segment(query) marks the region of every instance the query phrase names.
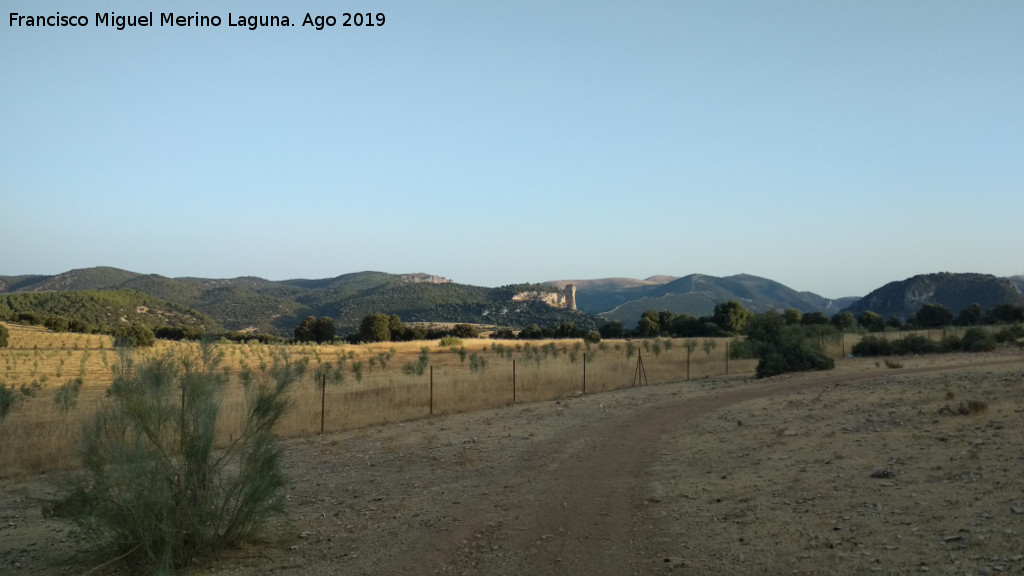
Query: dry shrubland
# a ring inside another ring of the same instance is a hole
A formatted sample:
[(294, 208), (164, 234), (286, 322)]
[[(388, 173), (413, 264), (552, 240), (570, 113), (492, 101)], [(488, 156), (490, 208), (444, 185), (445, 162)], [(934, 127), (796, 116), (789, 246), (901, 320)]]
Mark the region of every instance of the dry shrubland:
[[(529, 402), (566, 397), (584, 392), (592, 393), (632, 386), (634, 382), (653, 384), (731, 373), (752, 373), (756, 360), (726, 360), (727, 347), (724, 339), (706, 353), (702, 348), (689, 354), (680, 340), (606, 341), (594, 345), (581, 340), (513, 341), (467, 339), (456, 342), (427, 341), (354, 345), (283, 345), (220, 343), (214, 345), (227, 379), (217, 433), (224, 439), (236, 433), (244, 410), (243, 375), (266, 375), (276, 359), (287, 358), (306, 367), (306, 374), (292, 389), (290, 409), (276, 429), (281, 437), (299, 437), (319, 433), (323, 406), (324, 430), (329, 432), (421, 418), (428, 415), (471, 411), (508, 405)], [(83, 422), (100, 407), (119, 357), (111, 336), (52, 332), (40, 328), (10, 325), (10, 347), (0, 349), (0, 383), (14, 390), (15, 404), (0, 425), (7, 441), (0, 465), (0, 478), (76, 467), (77, 438)], [(159, 341), (153, 347), (136, 349), (138, 359), (197, 354), (198, 343)], [(315, 374), (318, 368), (333, 374), (322, 395)], [(402, 368), (422, 362), (427, 360), (422, 374)], [(72, 398), (68, 388), (78, 383)]]

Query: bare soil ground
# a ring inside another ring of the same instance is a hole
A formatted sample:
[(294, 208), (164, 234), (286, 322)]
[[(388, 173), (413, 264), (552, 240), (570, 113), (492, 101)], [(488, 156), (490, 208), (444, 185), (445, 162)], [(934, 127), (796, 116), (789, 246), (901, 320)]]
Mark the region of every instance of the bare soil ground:
[[(285, 442), (291, 483), (287, 490), (288, 516), (267, 527), (265, 540), (195, 564), (186, 573), (302, 575), (367, 574), (911, 574), (1024, 574), (1024, 355), (1017, 350), (988, 354), (913, 358), (896, 370), (867, 359), (843, 360), (834, 372), (791, 375), (759, 381), (739, 376), (638, 388), (469, 414), (454, 415)], [(63, 523), (42, 517), (38, 500), (55, 494), (51, 477), (0, 481), (0, 574), (82, 574), (104, 560), (85, 554), (81, 538)], [(128, 568), (115, 564), (94, 573), (129, 574)]]

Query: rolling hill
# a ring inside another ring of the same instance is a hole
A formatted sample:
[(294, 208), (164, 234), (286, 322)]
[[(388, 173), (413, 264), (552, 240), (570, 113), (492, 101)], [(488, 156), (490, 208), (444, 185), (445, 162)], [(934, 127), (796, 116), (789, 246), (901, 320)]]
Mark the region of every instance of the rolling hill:
[(1011, 279), (1001, 278), (991, 275), (968, 273), (943, 273), (917, 275), (904, 280), (889, 283), (873, 291), (846, 309), (856, 315), (867, 310), (873, 311), (887, 318), (895, 317), (903, 321), (920, 309), (924, 303), (942, 304), (955, 315), (967, 306), (977, 302), (984, 310), (1000, 304), (1024, 305), (1024, 295), (1018, 285)]
[(114, 327), (120, 322), (140, 323), (152, 328), (167, 326), (178, 328), (193, 328), (203, 331), (221, 332), (223, 328), (217, 321), (205, 314), (194, 309), (133, 290), (67, 290), (63, 291), (47, 291), (19, 292), (0, 294), (0, 318), (16, 317), (26, 313), (47, 317), (58, 316), (70, 321), (75, 320), (91, 327)]
[[(57, 275), (0, 276), (0, 312), (16, 300), (19, 310), (31, 309), (44, 314), (84, 314), (108, 324), (124, 317), (154, 325), (207, 326), (288, 336), (306, 315), (334, 317), (340, 334), (353, 333), (364, 316), (377, 312), (399, 315), (405, 322), (449, 323), (467, 322), (520, 328), (530, 324), (552, 326), (569, 321), (584, 329), (597, 327), (604, 319), (617, 320), (632, 328), (645, 310), (665, 310), (696, 316), (710, 316), (716, 304), (733, 299), (754, 312), (789, 308), (833, 314), (845, 309), (857, 313), (865, 309), (905, 319), (925, 302), (941, 303), (956, 312), (975, 301), (986, 308), (1002, 303), (1024, 303), (1020, 288), (1024, 278), (1003, 279), (981, 274), (930, 274), (888, 284), (859, 300), (852, 298), (829, 299), (810, 292), (799, 292), (772, 280), (745, 274), (723, 277), (695, 274), (682, 277), (656, 276), (645, 279), (613, 278), (550, 281), (542, 285), (524, 284), (492, 288), (461, 284), (426, 274), (394, 274), (370, 271), (340, 275), (332, 278), (273, 281), (251, 276), (229, 279), (173, 278), (106, 267), (71, 270)], [(517, 294), (558, 292), (568, 284), (577, 285), (577, 311), (552, 306), (537, 298), (513, 299)], [(58, 294), (78, 294), (78, 306)], [(104, 305), (88, 304), (104, 298), (112, 299)]]
[(332, 278), (272, 281), (254, 277), (226, 279), (174, 278), (136, 273), (107, 267), (74, 270), (53, 276), (0, 276), (0, 294), (37, 294), (91, 291), (132, 291), (205, 315), (228, 330), (248, 330), (288, 336), (306, 315), (334, 317), (340, 334), (353, 332), (365, 315), (377, 312), (399, 315), (404, 322), (466, 322), (518, 327), (534, 324), (547, 326), (573, 321), (579, 328), (595, 328), (601, 320), (591, 315), (530, 300), (513, 301), (512, 296), (525, 291), (556, 291), (550, 287), (534, 285), (516, 285), (497, 288), (478, 287), (454, 283), (442, 278), (425, 274), (398, 275), (372, 271), (347, 274)]
[(678, 314), (689, 314), (697, 317), (711, 315), (716, 304), (731, 300), (740, 302), (745, 308), (759, 312), (771, 309), (797, 308), (804, 312), (818, 311), (831, 315), (853, 302), (855, 298), (828, 299), (809, 292), (799, 292), (772, 280), (745, 274), (723, 277), (695, 274), (683, 277), (659, 276), (643, 280), (612, 278), (580, 282), (564, 280), (548, 282), (552, 287), (573, 283), (578, 286), (577, 305), (580, 310), (609, 319), (618, 320), (631, 327), (646, 310), (670, 310)]

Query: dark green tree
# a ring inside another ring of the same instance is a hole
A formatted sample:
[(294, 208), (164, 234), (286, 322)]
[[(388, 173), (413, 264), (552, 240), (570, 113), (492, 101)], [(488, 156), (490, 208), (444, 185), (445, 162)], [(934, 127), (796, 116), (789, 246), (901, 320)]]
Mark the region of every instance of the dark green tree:
[(704, 326), (700, 319), (688, 314), (680, 314), (674, 318), (669, 330), (669, 334), (679, 337), (685, 337), (689, 338), (707, 335), (702, 327)]
[(883, 332), (885, 328), (885, 320), (881, 315), (872, 311), (864, 311), (857, 317), (857, 321), (860, 326), (869, 332)]
[(115, 328), (113, 333), (115, 345), (129, 348), (138, 347), (145, 347), (154, 346), (156, 339), (154, 333), (149, 328), (142, 324), (138, 323), (128, 323), (122, 322)]
[(824, 313), (815, 311), (804, 314), (801, 319), (801, 324), (805, 326), (822, 325), (828, 325), (831, 321)]
[(976, 303), (972, 303), (962, 309), (956, 319), (956, 324), (960, 326), (974, 326), (982, 323), (983, 310), (980, 304)]
[(332, 342), (336, 336), (336, 328), (333, 318), (324, 316), (317, 319), (315, 332), (314, 336), (317, 343), (323, 343)]
[(639, 336), (657, 336), (660, 332), (660, 314), (655, 310), (646, 310), (639, 319), (634, 333)]
[(756, 370), (757, 377), (766, 377), (793, 371), (822, 370), (834, 368), (834, 361), (824, 354), (824, 344), (829, 341), (837, 340), (841, 335), (835, 328), (820, 326), (803, 326), (787, 324), (784, 316), (773, 311), (763, 314), (754, 316), (748, 325), (747, 340), (755, 350), (759, 360)]
[(54, 332), (68, 332), (70, 324), (69, 319), (63, 316), (49, 316), (44, 321), (44, 326)]
[(297, 342), (308, 342), (323, 343), (333, 341), (336, 336), (336, 330), (334, 320), (329, 317), (323, 317), (317, 318), (313, 316), (308, 316), (302, 322), (294, 331), (294, 337)]
[(520, 331), (518, 335), (518, 339), (539, 339), (543, 337), (543, 332), (540, 327), (536, 324), (532, 324), (527, 326)]
[(659, 335), (667, 335), (670, 333), (671, 327), (677, 315), (673, 312), (669, 310), (658, 312), (659, 330)]
[(1001, 304), (992, 308), (986, 315), (989, 323), (996, 324), (1008, 324), (1024, 322), (1024, 306), (1017, 306), (1010, 304)]
[(917, 325), (923, 328), (940, 328), (952, 324), (954, 318), (952, 312), (946, 307), (940, 304), (930, 303), (926, 303), (916, 312)]
[(381, 313), (375, 313), (366, 316), (361, 323), (358, 333), (358, 337), (361, 341), (368, 342), (386, 342), (391, 340), (391, 334), (390, 330), (391, 320), (389, 316)]
[(617, 320), (611, 320), (599, 328), (599, 333), (603, 338), (614, 339), (622, 338), (625, 333), (625, 328), (622, 322)]
[(799, 309), (793, 308), (786, 308), (783, 313), (783, 317), (787, 325), (793, 326), (802, 324), (802, 320), (803, 314)]
[(728, 334), (739, 334), (744, 332), (747, 323), (752, 316), (752, 313), (744, 308), (739, 302), (733, 301), (726, 301), (715, 306), (712, 321), (724, 332)]
[(851, 312), (845, 311), (836, 314), (832, 316), (830, 321), (832, 325), (842, 332), (847, 332), (853, 329), (856, 325), (856, 319)]
[(554, 331), (554, 337), (559, 338), (572, 338), (581, 335), (574, 322), (564, 322), (556, 327)]
[(460, 323), (452, 327), (452, 335), (459, 338), (478, 338), (480, 334), (478, 328), (472, 324)]
[(405, 325), (397, 314), (394, 314), (389, 317), (388, 327), (391, 341), (407, 341), (415, 339), (409, 328)]
[(495, 331), (490, 335), (490, 338), (495, 339), (515, 339), (517, 334), (511, 329), (506, 327), (495, 329)]
[(0, 324), (0, 348), (7, 347), (9, 346), (9, 331), (6, 326)]

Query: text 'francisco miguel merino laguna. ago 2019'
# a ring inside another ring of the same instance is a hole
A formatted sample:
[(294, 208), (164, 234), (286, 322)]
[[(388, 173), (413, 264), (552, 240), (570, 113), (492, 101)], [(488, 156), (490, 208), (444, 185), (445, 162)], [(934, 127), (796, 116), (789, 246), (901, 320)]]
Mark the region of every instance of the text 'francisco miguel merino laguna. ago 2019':
[[(97, 27), (107, 27), (122, 30), (128, 28), (161, 26), (165, 27), (220, 27), (226, 22), (228, 27), (246, 28), (252, 30), (263, 27), (289, 27), (294, 25), (288, 16), (267, 15), (235, 15), (229, 12), (226, 18), (216, 15), (201, 15), (198, 11), (191, 15), (184, 15), (172, 13), (161, 13), (155, 17), (153, 11), (147, 14), (125, 15), (110, 12), (96, 13), (94, 18), (90, 19), (88, 15), (63, 15), (59, 12), (51, 15), (28, 15), (11, 12), (9, 18), (9, 27), (85, 27), (91, 24)], [(342, 13), (337, 19), (334, 15), (325, 16), (306, 13), (301, 25), (312, 27), (317, 30), (337, 25), (363, 27), (382, 26), (385, 21), (384, 13)]]

